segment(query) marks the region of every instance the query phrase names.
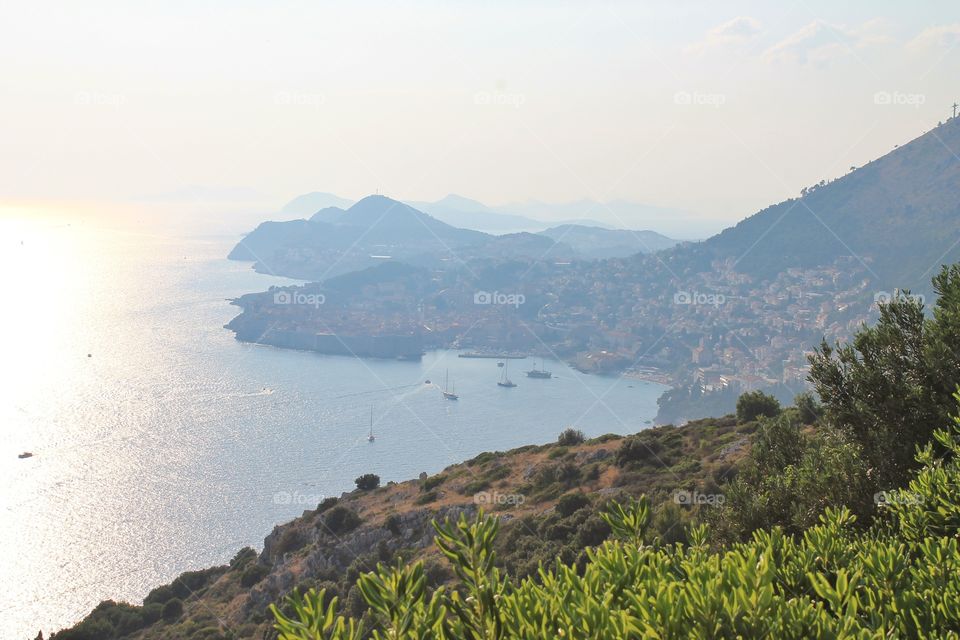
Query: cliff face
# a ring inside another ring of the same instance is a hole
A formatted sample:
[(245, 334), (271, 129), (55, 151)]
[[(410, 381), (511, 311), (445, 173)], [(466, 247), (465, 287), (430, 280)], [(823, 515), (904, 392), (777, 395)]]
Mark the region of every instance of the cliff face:
[(506, 452), (487, 452), (435, 475), (365, 491), (357, 490), (326, 501), (287, 524), (278, 526), (265, 538), (262, 551), (243, 549), (225, 566), (185, 573), (169, 585), (156, 588), (140, 606), (103, 602), (78, 626), (54, 635), (55, 640), (172, 639), (272, 638), (272, 617), (267, 609), (295, 589), (323, 588), (339, 598), (339, 609), (356, 617), (364, 616), (367, 608), (355, 585), (358, 576), (399, 558), (424, 561), (429, 586), (436, 587), (453, 577), (448, 566), (434, 546), (432, 521), (474, 514), (479, 507), (502, 518), (497, 561), (512, 577), (534, 575), (540, 563), (573, 562), (584, 547), (598, 544), (610, 533), (596, 513), (608, 499), (647, 493), (659, 507), (665, 532), (683, 531), (677, 520), (690, 516), (674, 504), (675, 491), (716, 491), (716, 483), (732, 472), (743, 455), (755, 425), (738, 425), (732, 417), (691, 423), (686, 426), (649, 429), (631, 437), (607, 436), (583, 442), (575, 438), (563, 444), (533, 445)]

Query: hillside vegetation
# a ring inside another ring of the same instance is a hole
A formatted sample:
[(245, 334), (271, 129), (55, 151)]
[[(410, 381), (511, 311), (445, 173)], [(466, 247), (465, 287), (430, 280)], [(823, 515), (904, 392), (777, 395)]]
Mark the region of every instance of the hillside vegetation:
[(933, 278), (938, 300), (929, 316), (917, 298), (899, 294), (883, 306), (877, 325), (861, 329), (850, 344), (822, 345), (812, 357), (812, 380), (822, 402), (803, 394), (787, 409), (762, 392), (742, 395), (735, 416), (585, 441), (576, 430), (563, 431), (556, 444), (483, 454), (434, 476), (379, 488), (376, 475), (357, 478), (358, 491), (324, 503), (268, 536), (262, 553), (242, 549), (229, 565), (187, 574), (149, 594), (141, 606), (104, 602), (78, 626), (53, 636), (59, 640), (130, 638), (365, 638), (683, 638), (687, 637), (800, 638), (960, 638), (960, 423), (957, 419), (960, 378), (960, 267), (952, 266)]

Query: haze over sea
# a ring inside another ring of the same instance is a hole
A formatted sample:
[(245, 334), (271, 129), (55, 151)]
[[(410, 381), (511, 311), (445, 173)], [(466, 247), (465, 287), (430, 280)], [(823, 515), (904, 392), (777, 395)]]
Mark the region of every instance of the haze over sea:
[[(511, 376), (520, 386), (511, 390), (498, 388), (496, 360), (459, 359), (454, 352), (430, 352), (419, 362), (361, 360), (242, 344), (222, 326), (238, 312), (226, 299), (292, 281), (253, 273), (249, 265), (224, 259), (237, 236), (193, 237), (105, 229), (96, 224), (0, 218), (0, 288), (6, 301), (0, 318), (4, 378), (0, 383), (0, 569), (6, 594), (0, 609), (0, 638), (27, 638), (74, 623), (102, 599), (140, 601), (147, 592), (184, 571), (226, 562), (244, 545), (259, 547), (271, 528), (354, 486), (353, 479), (364, 472), (378, 473), (384, 481), (411, 479), (422, 471), (432, 473), (482, 452), (552, 441), (563, 428), (574, 425), (590, 436), (639, 431), (655, 416), (660, 385), (633, 380), (582, 375), (555, 361), (546, 361), (556, 380), (529, 380), (522, 374), (534, 361), (514, 361)], [(447, 402), (425, 378), (440, 384), (448, 368), (461, 401)], [(376, 442), (366, 442), (370, 408), (374, 410)], [(17, 459), (24, 450), (36, 454), (31, 459)]]

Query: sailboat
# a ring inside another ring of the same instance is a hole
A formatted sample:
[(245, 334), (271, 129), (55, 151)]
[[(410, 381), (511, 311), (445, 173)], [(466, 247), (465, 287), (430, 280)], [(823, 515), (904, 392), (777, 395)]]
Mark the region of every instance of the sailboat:
[(534, 361), (534, 366), (532, 370), (526, 372), (527, 377), (532, 378), (548, 379), (552, 378), (552, 373), (544, 369), (538, 369)]
[(510, 380), (508, 374), (509, 363), (509, 359), (505, 360), (505, 365), (502, 370), (501, 379), (497, 382), (498, 386), (508, 388), (512, 388), (518, 386)]
[(368, 442), (375, 442), (375, 437), (373, 431), (373, 406), (371, 406), (370, 417), (370, 429), (369, 434), (367, 438)]
[(444, 397), (449, 400), (458, 400), (459, 396), (455, 392), (455, 388), (449, 386), (449, 372), (447, 369), (444, 388), (442, 392)]

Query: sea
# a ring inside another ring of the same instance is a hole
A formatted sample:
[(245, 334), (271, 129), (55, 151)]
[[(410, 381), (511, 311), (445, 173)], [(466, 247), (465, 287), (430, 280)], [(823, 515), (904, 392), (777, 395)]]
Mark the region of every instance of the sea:
[[(371, 471), (384, 481), (413, 479), (484, 452), (553, 441), (564, 427), (576, 427), (590, 436), (633, 433), (650, 426), (663, 385), (626, 378), (584, 375), (553, 359), (542, 362), (555, 376), (550, 380), (527, 379), (522, 372), (535, 364), (532, 358), (510, 362), (515, 389), (500, 388), (497, 360), (459, 358), (457, 351), (429, 351), (420, 362), (349, 358), (240, 343), (222, 326), (239, 312), (229, 299), (293, 280), (255, 273), (249, 264), (224, 259), (240, 236), (158, 232), (27, 216), (0, 219), (0, 346), (0, 571), (5, 596), (0, 604), (0, 637), (29, 639), (74, 624), (104, 599), (139, 603), (150, 590), (185, 571), (226, 563), (242, 546), (260, 547), (272, 528), (351, 488), (357, 476)], [(445, 401), (440, 390), (448, 376), (461, 399)], [(372, 417), (375, 441), (367, 441)]]

